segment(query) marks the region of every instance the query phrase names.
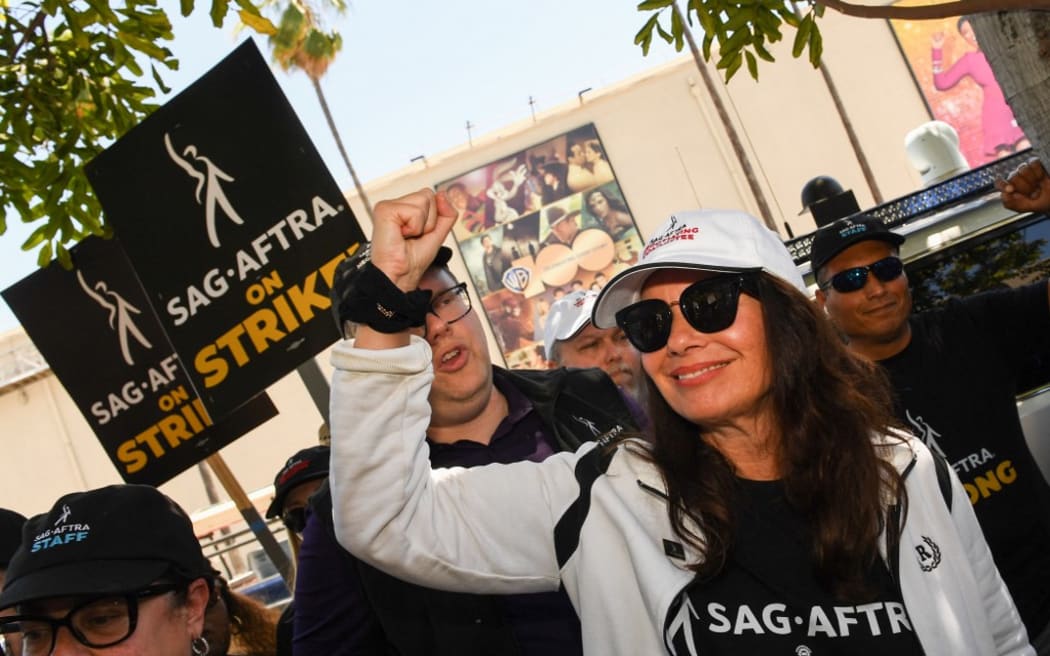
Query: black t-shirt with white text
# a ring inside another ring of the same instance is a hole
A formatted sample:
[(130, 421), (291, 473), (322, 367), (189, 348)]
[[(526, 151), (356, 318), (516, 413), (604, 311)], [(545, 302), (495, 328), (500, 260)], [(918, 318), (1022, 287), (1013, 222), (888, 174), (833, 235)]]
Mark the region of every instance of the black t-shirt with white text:
[(883, 562), (875, 562), (867, 576), (873, 592), (868, 599), (841, 601), (819, 585), (814, 576), (810, 532), (803, 518), (788, 505), (781, 482), (740, 481), (740, 506), (736, 515), (735, 541), (727, 567), (711, 581), (691, 583), (671, 606), (665, 629), (666, 642), (678, 654), (751, 654), (797, 656), (820, 656), (833, 654), (915, 656), (923, 654), (899, 592)]
[(1038, 635), (1050, 620), (1050, 489), (1028, 448), (1017, 413), (1017, 377), (1035, 354), (1046, 352), (1050, 326), (1046, 282), (1011, 290), (995, 291), (951, 301), (941, 308), (914, 315), (911, 319), (912, 339), (902, 352), (880, 362), (890, 376), (895, 391), (898, 417), (935, 452), (941, 453), (954, 468), (965, 487), (997, 565), (1031, 636)]

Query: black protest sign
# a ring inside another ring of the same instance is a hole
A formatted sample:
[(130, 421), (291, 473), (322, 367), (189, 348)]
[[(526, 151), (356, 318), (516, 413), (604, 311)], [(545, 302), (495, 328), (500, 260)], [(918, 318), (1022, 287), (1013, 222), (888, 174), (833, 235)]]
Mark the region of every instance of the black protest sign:
[(56, 263), (37, 271), (2, 292), (5, 299), (36, 346), (89, 423), (125, 482), (158, 486), (277, 414), (275, 406), (264, 393), (212, 424), (199, 398), (193, 393), (187, 373), (164, 336), (163, 331), (118, 241), (90, 237), (72, 249), (74, 271), (65, 270)]
[(360, 246), (364, 234), (254, 43), (247, 41), (208, 73), (129, 132), (87, 166), (87, 174), (177, 353), (186, 363), (198, 394), (214, 415), (221, 415), (267, 387), (339, 338), (330, 310), (329, 287), (337, 264)]

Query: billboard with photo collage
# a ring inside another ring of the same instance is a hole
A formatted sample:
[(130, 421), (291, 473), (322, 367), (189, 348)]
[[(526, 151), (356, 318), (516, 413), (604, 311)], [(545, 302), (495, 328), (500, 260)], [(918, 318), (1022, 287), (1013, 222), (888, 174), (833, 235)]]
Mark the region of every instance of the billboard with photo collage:
[(458, 213), (453, 234), (483, 307), (478, 309), (486, 314), (509, 368), (543, 368), (543, 325), (552, 302), (566, 293), (580, 289), (599, 289), (614, 275), (639, 259), (643, 242), (594, 125), (588, 124), (438, 184), (436, 190), (445, 192)]

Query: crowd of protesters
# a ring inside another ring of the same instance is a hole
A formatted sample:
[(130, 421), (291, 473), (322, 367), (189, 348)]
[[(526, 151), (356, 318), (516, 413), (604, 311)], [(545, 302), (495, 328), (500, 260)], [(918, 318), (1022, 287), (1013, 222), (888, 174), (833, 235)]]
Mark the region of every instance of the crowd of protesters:
[[(1050, 350), (1050, 290), (1046, 281), (954, 300), (941, 309), (915, 314), (899, 249), (905, 238), (865, 216), (848, 217), (820, 228), (813, 241), (814, 300), (779, 237), (745, 212), (710, 210), (679, 212), (654, 231), (640, 260), (596, 291), (575, 291), (551, 305), (543, 337), (548, 369), (511, 371), (494, 365), (467, 286), (448, 267), (452, 252), (442, 244), (459, 213), (446, 197), (424, 190), (375, 205), (372, 243), (336, 270), (332, 299), (344, 339), (332, 351), (331, 443), (298, 450), (278, 471), (267, 516), (282, 518), (296, 561), (293, 599), (282, 615), (233, 590), (205, 557), (187, 513), (154, 487), (120, 484), (65, 496), (31, 519), (0, 508), (0, 647), (13, 655), (189, 656), (503, 654), (1019, 654), (1050, 654), (1050, 491), (1021, 433), (1014, 395), (1029, 354)], [(1003, 204), (1018, 211), (1050, 211), (1050, 176), (1033, 160), (999, 184)], [(1009, 462), (1015, 477), (1008, 489), (975, 502), (952, 464), (975, 453)]]

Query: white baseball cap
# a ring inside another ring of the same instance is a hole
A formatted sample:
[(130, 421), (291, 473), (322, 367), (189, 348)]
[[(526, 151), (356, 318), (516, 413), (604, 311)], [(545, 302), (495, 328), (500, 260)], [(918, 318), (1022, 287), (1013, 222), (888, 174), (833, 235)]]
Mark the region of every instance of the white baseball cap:
[(732, 210), (697, 210), (676, 213), (656, 231), (645, 247), (638, 263), (615, 276), (601, 291), (594, 307), (593, 322), (600, 328), (616, 326), (615, 313), (640, 300), (640, 292), (649, 275), (660, 269), (690, 269), (723, 273), (763, 271), (781, 278), (807, 295), (807, 288), (788, 251), (777, 233), (770, 230), (754, 217), (744, 212)]
[(551, 361), (555, 342), (572, 338), (582, 330), (591, 319), (592, 310), (599, 293), (592, 291), (576, 291), (564, 296), (552, 304), (548, 313), (544, 327), (544, 346), (547, 359)]

